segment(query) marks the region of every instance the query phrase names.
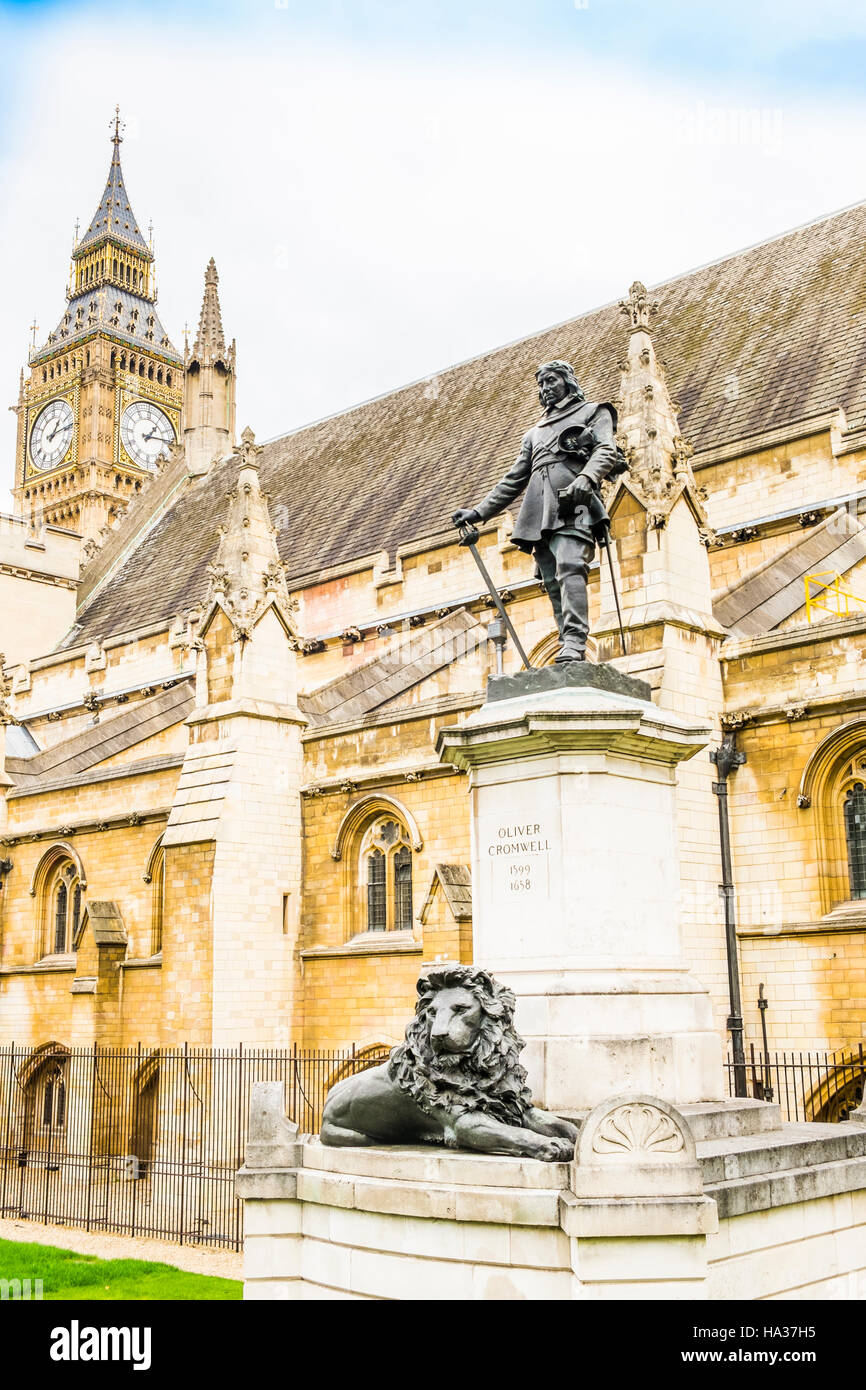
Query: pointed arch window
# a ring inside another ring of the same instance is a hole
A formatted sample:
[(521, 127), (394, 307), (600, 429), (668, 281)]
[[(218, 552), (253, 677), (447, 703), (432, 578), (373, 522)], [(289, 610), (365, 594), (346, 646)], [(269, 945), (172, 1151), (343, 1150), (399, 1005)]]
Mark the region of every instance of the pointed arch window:
[(412, 930), (412, 854), (407, 831), (392, 815), (380, 815), (368, 826), (361, 839), (360, 850), (360, 876), (366, 892), (366, 920), (362, 928), (369, 931)]
[(366, 856), (367, 878), (367, 929), (373, 931), (384, 931), (387, 927), (387, 901), (386, 860), (385, 855), (379, 848), (372, 848)]
[(48, 953), (67, 954), (74, 949), (82, 916), (82, 888), (76, 865), (69, 859), (59, 864), (50, 880), (49, 892), (51, 937), (46, 943)]
[(64, 1045), (51, 1041), (34, 1049), (19, 1068), (18, 1077), (23, 1103), (17, 1126), (16, 1146), (19, 1150), (18, 1161), (20, 1166), (28, 1166), (32, 1163), (53, 1172), (59, 1165), (57, 1159), (65, 1147), (69, 1103), (67, 1069), (69, 1051)]
[(41, 1109), (41, 1121), (44, 1128), (61, 1130), (65, 1127), (66, 1112), (65, 1062), (56, 1062), (45, 1069), (42, 1085)]
[(86, 877), (83, 863), (73, 847), (65, 843), (59, 843), (49, 848), (36, 866), (30, 885), (30, 896), (36, 900), (37, 911), (33, 914), (35, 931), (34, 948), (35, 958), (69, 954), (76, 949), (85, 911)]
[(152, 876), (152, 920), (150, 950), (152, 956), (159, 954), (162, 950), (165, 892), (165, 852), (160, 844), (153, 861)]
[(866, 899), (866, 786), (863, 781), (854, 781), (848, 788), (845, 797), (843, 809), (848, 858), (850, 893), (852, 899)]
[(402, 844), (393, 858), (394, 879), (395, 930), (411, 930), (412, 920), (412, 873), (411, 852), (407, 844)]

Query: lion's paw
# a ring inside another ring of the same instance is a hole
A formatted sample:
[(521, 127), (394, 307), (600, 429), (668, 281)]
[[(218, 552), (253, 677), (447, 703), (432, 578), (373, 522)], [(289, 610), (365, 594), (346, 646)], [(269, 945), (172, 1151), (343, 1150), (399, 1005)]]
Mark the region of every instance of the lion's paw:
[(573, 1158), (574, 1150), (574, 1142), (566, 1138), (558, 1138), (554, 1137), (547, 1140), (537, 1156), (544, 1161), (553, 1162), (569, 1161)]

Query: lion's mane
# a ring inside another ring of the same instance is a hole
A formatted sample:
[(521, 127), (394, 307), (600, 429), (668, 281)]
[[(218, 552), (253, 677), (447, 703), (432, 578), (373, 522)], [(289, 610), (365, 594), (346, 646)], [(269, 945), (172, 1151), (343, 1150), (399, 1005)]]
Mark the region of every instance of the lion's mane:
[[(436, 1110), (457, 1114), (480, 1109), (507, 1124), (523, 1126), (533, 1103), (526, 1082), (527, 1075), (518, 1058), (525, 1044), (513, 1028), (515, 995), (484, 970), (472, 966), (455, 964), (431, 971), (417, 982), (419, 996), (415, 1016), (406, 1031), (405, 1042), (392, 1050), (389, 1063), (389, 1076), (426, 1114)], [(469, 989), (482, 1005), (482, 1019), (470, 1052), (455, 1056), (437, 1055), (431, 1046), (429, 1007), (436, 993), (449, 988)]]

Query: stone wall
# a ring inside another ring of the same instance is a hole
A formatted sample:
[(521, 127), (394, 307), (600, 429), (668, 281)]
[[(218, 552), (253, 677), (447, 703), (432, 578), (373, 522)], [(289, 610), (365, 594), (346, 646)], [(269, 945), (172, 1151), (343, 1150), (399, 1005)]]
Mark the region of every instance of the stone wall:
[(213, 1040), (213, 975), (212, 886), (215, 849), (213, 843), (197, 843), (167, 848), (165, 868), (165, 917), (167, 925), (163, 944), (161, 1041), (167, 1045), (210, 1045)]
[(66, 634), (74, 619), (81, 538), (74, 532), (48, 526), (34, 532), (23, 518), (0, 514), (0, 611), (3, 615), (3, 650), (7, 667), (23, 663), (48, 650)]
[[(236, 1182), (245, 1204), (245, 1299), (383, 1299), (418, 1300), (661, 1301), (862, 1298), (866, 1292), (866, 1132), (862, 1125), (779, 1126), (776, 1106), (752, 1102), (674, 1109), (651, 1097), (613, 1097), (593, 1110), (582, 1126), (573, 1165), (408, 1145), (401, 1148), (329, 1148), (299, 1136), (283, 1120), (282, 1133), (256, 1145), (255, 1095), (247, 1161)], [(647, 1111), (646, 1128), (622, 1116), (634, 1107)]]
[(861, 1189), (721, 1220), (718, 1232), (708, 1236), (707, 1296), (713, 1299), (847, 1300), (860, 1301), (866, 1296), (866, 1190)]

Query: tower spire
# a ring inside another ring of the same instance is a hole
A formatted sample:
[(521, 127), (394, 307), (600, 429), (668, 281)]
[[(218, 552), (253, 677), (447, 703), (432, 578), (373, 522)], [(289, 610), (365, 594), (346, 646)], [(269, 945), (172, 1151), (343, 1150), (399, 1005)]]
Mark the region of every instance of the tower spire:
[(203, 363), (224, 360), (226, 356), (226, 347), (222, 323), (218, 291), (218, 274), (214, 258), (211, 256), (205, 274), (205, 288), (200, 314), (198, 330), (192, 352), (192, 359)]
[(211, 257), (205, 272), (205, 284), (197, 334), (191, 353), (185, 354), (185, 388), (183, 422), (184, 441), (187, 469), (192, 477), (207, 472), (214, 459), (224, 457), (234, 447), (235, 427), (235, 342), (226, 348), (218, 292), (218, 274), (215, 262)]
[[(36, 493), (35, 478), (54, 474), (47, 488), (39, 484), (39, 497), (45, 496), (47, 522), (61, 522), (74, 515), (77, 529), (90, 541), (125, 510), (132, 486), (132, 471), (147, 474), (156, 465), (156, 456), (179, 432), (183, 382), (182, 360), (157, 315), (153, 252), (132, 210), (119, 157), (124, 127), (118, 106), (109, 126), (110, 163), (102, 197), (82, 238), (76, 221), (65, 308), (54, 330), (37, 346), (37, 324), (31, 324), (26, 393), (18, 417), (14, 495), (20, 512)], [(55, 410), (53, 434), (47, 416), (38, 424), (47, 407)]]
[(68, 308), (56, 330), (31, 358), (31, 362), (45, 359), (61, 344), (68, 344), (92, 332), (94, 328), (105, 331), (113, 340), (161, 355), (179, 363), (181, 359), (156, 315), (155, 260), (151, 241), (144, 236), (130, 204), (120, 160), (123, 124), (117, 107), (110, 125), (112, 152), (105, 190), (84, 235), (79, 238), (77, 221), (69, 284), (67, 290)]
[(88, 249), (107, 239), (119, 241), (123, 246), (134, 249), (148, 260), (152, 260), (152, 254), (133, 212), (125, 185), (120, 158), (120, 150), (125, 124), (120, 118), (118, 105), (110, 125), (112, 130), (111, 141), (113, 149), (105, 190), (88, 228), (76, 248), (76, 259)]

